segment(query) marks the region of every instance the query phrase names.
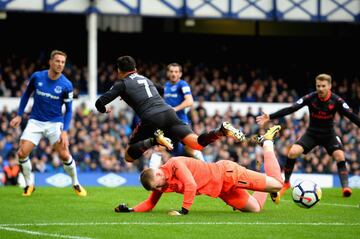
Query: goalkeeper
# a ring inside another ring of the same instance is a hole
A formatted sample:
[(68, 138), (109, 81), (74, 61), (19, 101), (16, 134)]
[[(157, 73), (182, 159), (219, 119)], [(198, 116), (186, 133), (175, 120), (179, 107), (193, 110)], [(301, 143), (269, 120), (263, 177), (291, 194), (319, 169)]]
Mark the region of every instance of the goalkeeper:
[[(276, 204), (279, 196), (278, 191), (282, 188), (283, 180), (281, 176), (280, 167), (274, 152), (273, 143), (273, 139), (282, 127), (277, 125), (269, 129), (264, 136), (259, 137), (259, 142), (263, 144), (265, 173), (259, 173), (245, 168), (229, 160), (222, 160), (215, 163), (207, 163), (187, 157), (176, 157), (172, 158), (165, 164), (158, 169), (145, 169), (141, 174), (140, 179), (144, 188), (152, 192), (148, 198), (133, 208), (129, 208), (126, 204), (121, 204), (115, 208), (115, 212), (144, 212), (151, 211), (156, 205), (163, 193), (170, 192), (176, 192), (184, 195), (182, 206), (179, 211), (172, 211), (168, 213), (172, 216), (189, 214), (188, 213), (194, 201), (195, 196), (203, 194), (215, 198), (219, 197), (226, 203), (234, 209), (246, 212), (258, 212), (262, 209), (267, 197), (267, 192), (269, 192), (272, 199)], [(247, 189), (255, 191), (252, 196), (248, 193)]]

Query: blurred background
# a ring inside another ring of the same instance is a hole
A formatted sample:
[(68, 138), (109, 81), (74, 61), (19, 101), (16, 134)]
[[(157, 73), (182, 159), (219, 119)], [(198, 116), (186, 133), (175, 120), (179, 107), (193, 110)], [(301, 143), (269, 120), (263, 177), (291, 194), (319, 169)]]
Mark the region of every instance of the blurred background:
[[(73, 83), (75, 96), (73, 118), (70, 131), (70, 150), (78, 165), (80, 182), (85, 185), (103, 185), (113, 187), (123, 185), (138, 185), (138, 174), (144, 167), (148, 167), (149, 150), (142, 161), (131, 164), (124, 162), (125, 147), (134, 126), (132, 110), (118, 100), (113, 101), (114, 112), (107, 115), (99, 114), (94, 108), (95, 99), (110, 88), (116, 79), (114, 64), (117, 57), (126, 54), (133, 56), (137, 62), (139, 72), (154, 81), (164, 84), (166, 80), (166, 65), (175, 61), (183, 66), (183, 79), (190, 84), (195, 103), (188, 111), (195, 133), (200, 133), (216, 127), (223, 121), (229, 121), (249, 135), (261, 132), (254, 118), (263, 111), (271, 113), (294, 102), (299, 98), (315, 89), (315, 76), (321, 73), (327, 73), (333, 76), (333, 91), (345, 99), (358, 115), (360, 108), (360, 0), (354, 0), (211, 0), (56, 0), (5, 0), (0, 3), (0, 179), (4, 176), (3, 167), (16, 164), (16, 152), (22, 131), (26, 125), (28, 116), (24, 118), (20, 129), (9, 128), (9, 121), (15, 116), (20, 99), (30, 76), (35, 71), (47, 68), (50, 53), (54, 48), (68, 53), (67, 65), (64, 73)], [(66, 186), (70, 181), (63, 172), (61, 161), (45, 138), (32, 153), (32, 161), (37, 185)], [(262, 161), (261, 147), (237, 143), (230, 139), (225, 139), (205, 148), (203, 152), (206, 162), (213, 162), (223, 159), (235, 161), (248, 168), (263, 171), (255, 165), (257, 160)], [(336, 163), (323, 148), (318, 147), (304, 157), (298, 159), (294, 171), (298, 174), (315, 174), (321, 181), (320, 186), (339, 186)], [(350, 187), (360, 187), (360, 129), (348, 120), (336, 115), (336, 132), (343, 140), (350, 177)], [(305, 130), (308, 123), (308, 117), (306, 109), (272, 123), (280, 123), (283, 127), (281, 138), (275, 142), (280, 166), (284, 165), (288, 149)], [(31, 101), (26, 109), (31, 110)]]

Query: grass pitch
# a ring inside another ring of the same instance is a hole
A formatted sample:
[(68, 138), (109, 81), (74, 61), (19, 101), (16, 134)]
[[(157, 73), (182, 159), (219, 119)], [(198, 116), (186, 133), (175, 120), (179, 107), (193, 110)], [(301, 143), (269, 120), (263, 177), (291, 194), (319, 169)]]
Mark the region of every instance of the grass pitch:
[(222, 239), (229, 238), (273, 238), (277, 239), (290, 238), (359, 238), (360, 232), (360, 189), (353, 190), (353, 195), (349, 198), (342, 198), (340, 189), (323, 189), (323, 198), (314, 208), (308, 209), (300, 208), (292, 202), (289, 190), (279, 205), (275, 205), (268, 199), (262, 213), (249, 213), (235, 212), (219, 199), (215, 199), (205, 196), (197, 196), (189, 215), (177, 217), (168, 216), (167, 211), (174, 209), (181, 209), (182, 195), (171, 193), (164, 194), (152, 213), (126, 213), (120, 214), (113, 211), (120, 202), (124, 202), (132, 206), (147, 198), (149, 192), (139, 187), (123, 187), (117, 188), (87, 187), (88, 196), (84, 198), (77, 197), (70, 187), (64, 188), (38, 187), (32, 197), (21, 197), (22, 190), (17, 187), (0, 187), (0, 238), (8, 239), (17, 238), (65, 238), (74, 239), (97, 238), (137, 238), (170, 238), (174, 239), (195, 238), (218, 238)]

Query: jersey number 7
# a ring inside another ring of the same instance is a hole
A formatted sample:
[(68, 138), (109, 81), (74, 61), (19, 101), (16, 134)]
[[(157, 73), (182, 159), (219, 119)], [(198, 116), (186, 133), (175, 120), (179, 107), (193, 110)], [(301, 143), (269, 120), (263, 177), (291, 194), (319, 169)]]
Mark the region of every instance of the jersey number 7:
[(142, 85), (142, 83), (145, 87), (146, 92), (149, 98), (153, 96), (150, 90), (150, 88), (148, 83), (145, 79), (143, 80), (137, 80), (137, 83)]

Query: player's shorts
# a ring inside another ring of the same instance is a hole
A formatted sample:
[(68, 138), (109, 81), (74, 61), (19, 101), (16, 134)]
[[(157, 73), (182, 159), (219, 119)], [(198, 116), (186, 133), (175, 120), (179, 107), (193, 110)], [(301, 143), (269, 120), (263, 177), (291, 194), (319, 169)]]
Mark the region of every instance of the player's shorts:
[(319, 145), (324, 147), (330, 156), (336, 150), (344, 150), (343, 145), (339, 136), (338, 137), (335, 133), (329, 134), (316, 134), (306, 131), (306, 132), (300, 139), (296, 141), (296, 145), (297, 144), (301, 145), (304, 149), (304, 154), (306, 154), (312, 150), (315, 146)]
[(61, 131), (63, 127), (63, 123), (61, 122), (47, 122), (39, 121), (34, 119), (30, 119), (28, 122), (26, 127), (20, 139), (22, 140), (26, 140), (30, 141), (36, 145), (37, 145), (42, 137), (47, 137), (51, 145), (55, 144), (59, 139), (60, 137)]
[(266, 177), (264, 174), (249, 170), (241, 166), (234, 162), (227, 160), (221, 160), (216, 163), (221, 164), (224, 171), (223, 187), (220, 195), (218, 196), (229, 205), (237, 209), (241, 209), (245, 207), (248, 201), (250, 195), (246, 190), (261, 191), (265, 191), (266, 185)]
[(150, 119), (146, 120), (142, 120), (138, 126), (134, 130), (130, 139), (130, 144), (132, 144), (149, 138), (154, 136), (154, 132), (158, 129), (160, 129), (164, 131), (165, 136), (170, 138), (174, 140), (178, 140), (180, 141), (188, 135), (193, 132), (190, 126), (180, 120), (173, 109), (156, 114)]

